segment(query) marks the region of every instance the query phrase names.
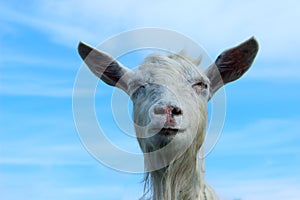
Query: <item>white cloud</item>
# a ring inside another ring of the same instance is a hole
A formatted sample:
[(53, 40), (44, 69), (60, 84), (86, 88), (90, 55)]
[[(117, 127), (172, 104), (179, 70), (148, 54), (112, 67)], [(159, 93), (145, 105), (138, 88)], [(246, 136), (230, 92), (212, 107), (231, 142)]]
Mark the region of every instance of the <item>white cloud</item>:
[(214, 150), (207, 158), (207, 174), (209, 182), (212, 182), (217, 192), (225, 200), (239, 199), (246, 200), (253, 200), (291, 199), (295, 200), (300, 196), (299, 190), (300, 184), (297, 166), (299, 162), (298, 156), (300, 152), (299, 144), (300, 140), (298, 119), (262, 119), (251, 124), (240, 126), (236, 129), (225, 130)]
[[(298, 67), (299, 59), (297, 54), (300, 43), (300, 28), (296, 25), (300, 14), (297, 9), (300, 2), (293, 0), (283, 2), (265, 1), (254, 1), (248, 2), (219, 0), (214, 2), (194, 1), (173, 3), (172, 1), (140, 2), (133, 0), (123, 2), (115, 1), (98, 1), (88, 0), (84, 2), (77, 0), (73, 1), (63, 0), (61, 1), (37, 1), (32, 4), (34, 9), (29, 11), (23, 10), (14, 10), (7, 3), (1, 8), (2, 21), (6, 22), (4, 31), (11, 32), (15, 24), (22, 24), (36, 29), (50, 36), (55, 42), (64, 44), (75, 50), (78, 41), (82, 40), (95, 45), (120, 32), (139, 27), (152, 26), (173, 29), (191, 37), (205, 47), (213, 59), (226, 48), (233, 46), (255, 34), (260, 44), (260, 50), (253, 67), (249, 74), (248, 78), (263, 79), (283, 78), (292, 80), (299, 79)], [(287, 63), (281, 67), (273, 67), (273, 63)], [(25, 58), (24, 61), (33, 62)], [(37, 58), (34, 62), (41, 60)], [(16, 55), (16, 59), (21, 56)]]
[[(5, 143), (1, 144), (2, 151), (0, 161), (0, 165), (13, 165), (17, 166), (21, 165), (30, 166), (72, 166), (92, 165), (96, 163), (91, 162), (92, 160), (84, 148), (79, 142), (74, 144), (58, 144), (58, 141), (53, 141), (53, 138), (47, 138), (53, 142), (42, 140), (37, 140), (30, 134), (27, 139), (22, 139), (19, 141), (13, 141), (5, 140)], [(43, 134), (47, 134), (45, 131)]]
[[(4, 95), (29, 96), (38, 96), (61, 97), (71, 97), (73, 89), (72, 86), (73, 86), (71, 82), (71, 84), (66, 81), (58, 80), (47, 80), (47, 81), (34, 77), (30, 82), (30, 78), (28, 75), (24, 80), (24, 76), (16, 81), (15, 79), (11, 81), (11, 77), (3, 76), (1, 76), (1, 81), (2, 83), (0, 87), (0, 94)], [(16, 78), (16, 76), (13, 77)]]
[(300, 141), (300, 135), (297, 133), (299, 129), (298, 123), (299, 119), (261, 119), (261, 120), (254, 122), (243, 127), (238, 128), (238, 130), (224, 130), (224, 131), (218, 144), (217, 143), (218, 154), (225, 155), (265, 155), (296, 154), (300, 153), (300, 149), (297, 144), (297, 141)]
[[(16, 200), (23, 199), (70, 199), (74, 200), (91, 199), (97, 199), (114, 200), (118, 199), (127, 200), (138, 199), (142, 194), (142, 186), (136, 186), (129, 183), (125, 184), (111, 183), (108, 179), (107, 183), (101, 179), (106, 175), (97, 173), (92, 175), (88, 172), (98, 172), (91, 168), (85, 168), (81, 171), (78, 171), (82, 174), (76, 174), (69, 169), (64, 169), (58, 168), (54, 169), (49, 167), (44, 169), (38, 168), (34, 168), (34, 170), (30, 170), (26, 173), (21, 174), (16, 172), (9, 175), (0, 173), (1, 178), (0, 185), (1, 198), (4, 199)], [(87, 183), (86, 180), (92, 176), (98, 179), (98, 181), (94, 183)], [(74, 181), (74, 177), (78, 177), (79, 175), (83, 179)], [(1, 181), (5, 181), (5, 185), (1, 185)], [(51, 176), (49, 176), (48, 172), (52, 172)], [(114, 176), (109, 177), (115, 179), (117, 179)], [(85, 171), (84, 169), (89, 169), (89, 171)], [(119, 177), (122, 181), (122, 176)], [(59, 176), (56, 174), (60, 172)]]
[(197, 1), (181, 2), (174, 3), (173, 1), (142, 2), (131, 0), (121, 2), (117, 1), (95, 1), (89, 0), (84, 2), (76, 0), (74, 1), (62, 0), (64, 1), (40, 1), (36, 2), (36, 9), (31, 13), (18, 13), (7, 10), (2, 14), (14, 21), (22, 23), (28, 24), (48, 33), (58, 41), (70, 44), (82, 40), (98, 43), (110, 36), (122, 31), (133, 28), (147, 26), (158, 26), (173, 29), (184, 33), (192, 37), (214, 53), (220, 52), (224, 48), (231, 46), (253, 35), (256, 35), (261, 44), (261, 50), (260, 55), (262, 58), (285, 59), (297, 59), (295, 50), (298, 50), (300, 29), (296, 25), (300, 15), (297, 9), (300, 2), (294, 0), (290, 0), (283, 2), (276, 2), (267, 0), (246, 2), (220, 0), (212, 2)]
[(42, 32), (44, 32), (54, 39), (56, 41), (60, 43), (67, 44), (71, 46), (74, 46), (73, 42), (76, 41), (77, 43), (77, 36), (84, 36), (85, 39), (90, 40), (95, 40), (97, 39), (96, 35), (87, 29), (81, 28), (77, 26), (68, 23), (64, 23), (62, 18), (61, 20), (57, 19), (54, 20), (49, 17), (44, 16), (40, 14), (35, 14), (35, 10), (30, 13), (16, 11), (11, 8), (7, 7), (2, 7), (1, 12), (4, 20), (3, 21), (8, 23), (13, 22), (13, 24), (23, 24), (27, 26), (32, 27)]
[(299, 64), (295, 62), (296, 63), (292, 63), (288, 61), (285, 63), (275, 63), (271, 61), (272, 62), (266, 63), (260, 63), (254, 62), (254, 63), (252, 67), (249, 71), (243, 78), (247, 79), (262, 80), (272, 80), (277, 82), (278, 80), (282, 80), (290, 82), (298, 82), (300, 79), (300, 71)]
[(220, 195), (222, 200), (230, 200), (234, 199), (249, 200), (268, 200), (281, 199), (298, 200), (300, 195), (299, 186), (300, 188), (300, 182), (293, 178), (288, 179), (284, 178), (262, 179), (238, 180), (233, 179), (229, 177), (225, 180), (220, 180), (221, 183), (216, 186), (217, 189)]

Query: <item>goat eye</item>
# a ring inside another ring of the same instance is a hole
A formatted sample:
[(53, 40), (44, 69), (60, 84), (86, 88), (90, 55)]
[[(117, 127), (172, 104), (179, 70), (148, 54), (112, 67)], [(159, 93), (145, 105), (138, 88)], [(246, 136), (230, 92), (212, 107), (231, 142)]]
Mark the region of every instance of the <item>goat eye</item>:
[(192, 86), (195, 87), (199, 87), (203, 89), (207, 89), (208, 88), (208, 84), (204, 82), (201, 81), (196, 83)]
[(145, 93), (145, 91), (146, 85), (142, 85), (140, 86), (133, 92), (132, 97), (134, 99), (138, 97), (140, 95), (144, 93)]

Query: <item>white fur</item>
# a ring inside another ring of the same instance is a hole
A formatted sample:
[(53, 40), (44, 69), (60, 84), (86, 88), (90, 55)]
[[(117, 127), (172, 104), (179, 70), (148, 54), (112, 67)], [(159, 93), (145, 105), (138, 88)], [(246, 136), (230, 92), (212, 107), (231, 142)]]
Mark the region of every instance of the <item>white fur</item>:
[[(166, 168), (146, 173), (145, 184), (145, 189), (150, 193), (143, 195), (145, 199), (150, 196), (150, 199), (157, 200), (197, 199), (215, 200), (217, 197), (211, 188), (206, 183), (204, 179), (204, 172), (200, 172), (198, 157), (198, 152), (204, 140), (207, 117), (207, 111), (206, 106), (209, 94), (209, 88), (203, 88), (193, 85), (201, 81), (208, 84), (209, 81), (205, 74), (188, 58), (178, 55), (172, 55), (168, 56), (155, 54), (155, 55), (148, 56), (129, 81), (129, 90), (135, 90), (139, 87), (154, 83), (163, 87), (164, 91), (158, 99), (149, 98), (133, 99), (134, 103), (134, 119), (136, 123), (136, 133), (139, 139), (140, 146), (144, 152), (149, 152), (148, 148), (152, 147), (151, 151), (156, 148), (156, 143), (149, 138), (141, 140), (139, 137), (147, 138), (157, 133), (164, 125), (165, 115), (158, 116), (153, 113), (153, 106), (162, 102), (177, 105), (182, 109), (183, 114), (175, 117), (177, 128), (181, 130), (173, 139), (169, 149), (158, 154), (154, 160), (151, 160), (151, 165), (154, 162), (170, 162), (168, 158), (172, 157), (171, 162)], [(145, 162), (146, 167), (150, 164)], [(133, 94), (133, 91), (128, 92)]]

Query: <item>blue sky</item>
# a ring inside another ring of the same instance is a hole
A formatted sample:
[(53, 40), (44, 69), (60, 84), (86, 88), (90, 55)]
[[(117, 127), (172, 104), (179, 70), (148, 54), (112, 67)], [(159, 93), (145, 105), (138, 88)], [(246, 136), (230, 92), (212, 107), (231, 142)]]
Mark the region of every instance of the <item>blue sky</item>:
[[(102, 165), (87, 152), (81, 143), (74, 124), (72, 110), (72, 91), (77, 72), (82, 63), (77, 53), (77, 45), (80, 40), (95, 45), (118, 33), (140, 27), (160, 27), (178, 31), (192, 38), (205, 48), (210, 56), (215, 59), (222, 50), (237, 44), (254, 35), (260, 43), (260, 51), (252, 67), (241, 80), (226, 86), (227, 106), (226, 120), (222, 134), (218, 143), (207, 159), (207, 179), (222, 199), (265, 200), (281, 199), (298, 200), (300, 196), (300, 109), (299, 105), (300, 99), (300, 59), (298, 55), (300, 43), (299, 12), (300, 2), (289, 0), (278, 2), (263, 0), (246, 1), (191, 1), (177, 2), (168, 0), (164, 1), (140, 1), (128, 0), (120, 2), (115, 0), (109, 1), (71, 1), (63, 0), (15, 1), (0, 2), (0, 45), (0, 199), (7, 200), (28, 199), (32, 200), (49, 199), (112, 199), (137, 199), (142, 193), (142, 174), (127, 174), (116, 171)], [(137, 142), (123, 134), (116, 126), (111, 115), (110, 102), (113, 89), (99, 82), (96, 107), (98, 117), (112, 142), (123, 147), (138, 150)], [(137, 61), (126, 60), (129, 64)]]

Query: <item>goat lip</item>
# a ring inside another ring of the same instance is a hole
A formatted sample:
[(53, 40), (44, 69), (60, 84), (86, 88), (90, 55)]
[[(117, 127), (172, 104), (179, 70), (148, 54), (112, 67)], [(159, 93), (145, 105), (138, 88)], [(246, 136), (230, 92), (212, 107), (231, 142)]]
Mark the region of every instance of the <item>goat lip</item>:
[(173, 136), (180, 132), (181, 132), (181, 130), (176, 128), (163, 128), (157, 133), (160, 135), (169, 136)]

